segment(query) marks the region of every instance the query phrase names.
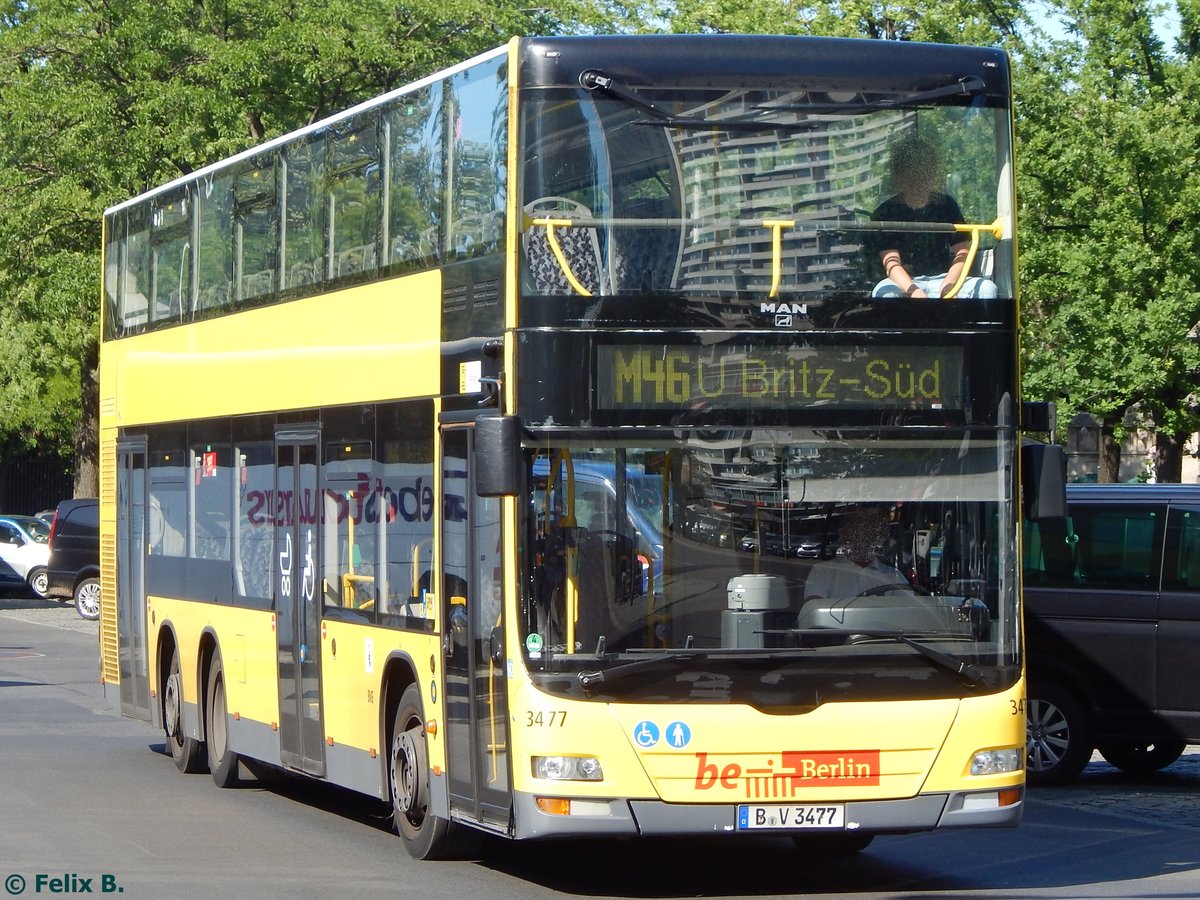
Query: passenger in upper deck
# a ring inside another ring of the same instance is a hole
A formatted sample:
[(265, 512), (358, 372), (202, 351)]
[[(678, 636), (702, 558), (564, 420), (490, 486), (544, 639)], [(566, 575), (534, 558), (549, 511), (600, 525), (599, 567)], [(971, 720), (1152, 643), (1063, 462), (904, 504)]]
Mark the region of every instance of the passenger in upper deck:
[[(939, 298), (948, 294), (960, 276), (968, 254), (969, 237), (957, 232), (886, 230), (868, 233), (864, 248), (869, 259), (879, 256), (885, 277), (873, 288), (872, 296), (878, 298)], [(959, 224), (965, 221), (958, 203), (941, 189), (944, 177), (941, 157), (935, 143), (915, 132), (910, 132), (894, 142), (890, 148), (889, 167), (896, 194), (880, 205), (871, 216), (872, 221)], [(987, 278), (968, 277), (955, 297), (990, 299), (996, 296), (996, 284)]]

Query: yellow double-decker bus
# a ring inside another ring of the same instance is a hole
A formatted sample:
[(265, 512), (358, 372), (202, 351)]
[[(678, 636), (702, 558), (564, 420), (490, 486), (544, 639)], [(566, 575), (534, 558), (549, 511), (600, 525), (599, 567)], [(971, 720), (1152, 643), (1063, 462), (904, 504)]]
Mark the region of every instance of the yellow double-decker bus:
[[(422, 859), (452, 854), (477, 830), (518, 839), (590, 835), (787, 834), (804, 844), (858, 850), (879, 833), (1017, 823), (1023, 806), (1025, 725), (1019, 582), (1020, 446), (1013, 170), (1008, 59), (995, 49), (789, 37), (613, 36), (523, 39), (164, 185), (106, 211), (101, 359), (102, 678), (125, 713), (155, 723), (179, 769), (234, 784), (244, 763), (273, 766), (391, 802), (405, 848)], [(923, 189), (904, 183), (915, 159)]]

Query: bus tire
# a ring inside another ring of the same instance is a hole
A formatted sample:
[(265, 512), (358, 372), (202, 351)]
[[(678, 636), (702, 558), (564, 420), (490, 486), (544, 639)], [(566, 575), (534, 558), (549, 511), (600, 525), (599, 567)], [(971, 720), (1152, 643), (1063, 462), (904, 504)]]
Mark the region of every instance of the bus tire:
[(1185, 741), (1168, 739), (1163, 741), (1115, 741), (1102, 743), (1097, 748), (1106, 761), (1115, 767), (1129, 774), (1140, 776), (1151, 774), (1174, 763), (1182, 754), (1186, 748)]
[(1090, 759), (1093, 748), (1090, 725), (1082, 705), (1070, 691), (1054, 684), (1030, 684), (1027, 694), (1027, 753), (1026, 774), (1027, 782), (1032, 785), (1060, 785), (1071, 781), (1081, 773)]
[(456, 831), (462, 830), (450, 822), (429, 812), (430, 774), (422, 705), (418, 687), (413, 683), (407, 687), (402, 695), (395, 715), (388, 761), (388, 780), (395, 826), (409, 854), (416, 859), (444, 859), (453, 855)]
[(202, 753), (203, 743), (183, 734), (183, 701), (181, 671), (178, 650), (172, 647), (168, 674), (162, 693), (162, 719), (164, 727), (166, 749), (180, 772), (187, 774), (194, 774), (203, 771)]
[(229, 750), (228, 741), (228, 714), (222, 667), (219, 655), (214, 655), (209, 668), (206, 696), (206, 741), (209, 771), (217, 787), (226, 788), (236, 786), (240, 782), (238, 770), (239, 759), (236, 753)]

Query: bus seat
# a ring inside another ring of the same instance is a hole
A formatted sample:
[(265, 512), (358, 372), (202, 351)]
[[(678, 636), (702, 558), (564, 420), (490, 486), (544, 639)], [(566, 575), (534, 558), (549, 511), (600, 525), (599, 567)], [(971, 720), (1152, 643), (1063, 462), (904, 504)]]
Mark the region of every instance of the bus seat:
[[(594, 226), (555, 227), (555, 235), (575, 279), (593, 295), (604, 294), (603, 266), (598, 237)], [(551, 248), (545, 226), (526, 225), (522, 238), (524, 252), (536, 291), (547, 294), (571, 294), (575, 292)], [(528, 218), (591, 219), (592, 213), (587, 207), (575, 201), (561, 197), (544, 197), (527, 204), (523, 209)]]
[[(643, 227), (617, 226), (613, 228), (613, 291), (618, 292), (647, 292), (674, 288), (678, 279), (682, 255), (682, 243), (683, 233), (681, 227), (657, 224)], [(660, 201), (632, 203), (619, 214), (622, 219), (665, 220), (670, 215)]]

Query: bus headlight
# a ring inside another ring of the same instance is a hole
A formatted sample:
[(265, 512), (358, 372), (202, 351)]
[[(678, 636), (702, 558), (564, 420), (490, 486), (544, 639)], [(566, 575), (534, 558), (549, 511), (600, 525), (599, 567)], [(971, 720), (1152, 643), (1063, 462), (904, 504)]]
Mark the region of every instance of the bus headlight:
[(557, 756), (536, 756), (532, 758), (533, 773), (536, 778), (560, 781), (603, 781), (602, 767), (599, 760), (593, 757)]
[(970, 775), (987, 775), (1008, 773), (1022, 770), (1024, 759), (1024, 748), (1007, 748), (993, 750), (979, 751), (973, 757), (970, 769)]

